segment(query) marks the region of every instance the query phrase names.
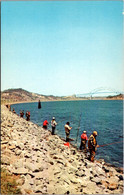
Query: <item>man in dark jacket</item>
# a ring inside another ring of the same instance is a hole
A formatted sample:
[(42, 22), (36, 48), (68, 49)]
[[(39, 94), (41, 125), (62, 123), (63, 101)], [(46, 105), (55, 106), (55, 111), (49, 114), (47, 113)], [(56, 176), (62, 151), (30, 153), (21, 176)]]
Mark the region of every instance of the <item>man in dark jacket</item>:
[(99, 147), (99, 145), (97, 145), (96, 136), (98, 135), (97, 132), (98, 131), (94, 131), (92, 135), (89, 137), (88, 144), (88, 148), (90, 153), (89, 160), (92, 162), (94, 162), (95, 155), (97, 147)]

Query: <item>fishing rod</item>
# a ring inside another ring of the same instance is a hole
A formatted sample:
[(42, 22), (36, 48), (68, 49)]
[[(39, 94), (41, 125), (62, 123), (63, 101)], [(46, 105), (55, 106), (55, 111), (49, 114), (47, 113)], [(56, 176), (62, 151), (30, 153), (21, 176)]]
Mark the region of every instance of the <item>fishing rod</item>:
[(119, 142), (114, 142), (102, 145), (99, 145), (99, 147), (102, 147), (114, 144), (124, 142), (122, 141), (117, 141)]
[(82, 116), (82, 112), (81, 111), (79, 123), (77, 131), (77, 135), (75, 143), (77, 143), (78, 136), (80, 127), (81, 117)]
[[(66, 117), (65, 119), (59, 121), (56, 123), (62, 123), (60, 122), (66, 121)], [(72, 116), (67, 117), (70, 119), (71, 117)]]
[(67, 119), (63, 119), (63, 120), (56, 122), (59, 123), (60, 123), (66, 120)]

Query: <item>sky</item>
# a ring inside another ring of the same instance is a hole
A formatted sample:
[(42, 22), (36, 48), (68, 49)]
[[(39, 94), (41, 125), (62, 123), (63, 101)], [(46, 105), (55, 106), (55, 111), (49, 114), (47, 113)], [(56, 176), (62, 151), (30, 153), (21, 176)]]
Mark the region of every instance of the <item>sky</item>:
[(124, 91), (123, 78), (124, 69), (122, 61), (123, 59), (122, 53), (123, 45), (123, 1), (9, 1), (5, 2), (1, 2), (1, 90), (12, 88), (22, 88), (31, 92), (47, 95), (55, 95), (59, 96), (88, 93), (98, 88), (109, 88), (118, 91)]

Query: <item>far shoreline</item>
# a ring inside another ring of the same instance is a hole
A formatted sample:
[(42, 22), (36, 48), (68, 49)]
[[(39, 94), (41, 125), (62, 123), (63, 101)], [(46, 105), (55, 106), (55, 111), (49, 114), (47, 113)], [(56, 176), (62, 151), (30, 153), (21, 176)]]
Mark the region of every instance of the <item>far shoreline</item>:
[[(113, 99), (109, 98), (107, 99), (72, 99), (68, 100), (70, 99), (66, 100), (40, 100), (41, 103), (42, 102), (64, 102), (68, 101), (66, 102), (71, 101), (103, 101), (101, 100), (106, 101), (111, 101), (116, 100), (117, 101), (121, 100), (124, 101), (124, 99), (120, 99), (112, 98)], [(36, 101), (20, 101), (14, 102), (16, 101), (12, 102), (6, 102), (0, 104), (2, 105), (12, 105), (26, 103), (34, 103), (40, 101), (38, 100), (34, 100)]]

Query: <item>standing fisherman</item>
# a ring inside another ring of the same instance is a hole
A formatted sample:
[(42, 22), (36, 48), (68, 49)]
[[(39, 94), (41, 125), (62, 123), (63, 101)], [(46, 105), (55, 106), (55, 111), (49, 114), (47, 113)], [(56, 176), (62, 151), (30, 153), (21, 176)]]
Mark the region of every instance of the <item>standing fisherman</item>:
[(83, 135), (82, 133), (81, 138), (80, 150), (82, 150), (82, 146), (85, 153), (86, 151), (87, 153), (86, 143), (88, 139), (86, 132), (87, 131), (83, 131)]
[(28, 111), (28, 121), (30, 121), (30, 111)]
[(90, 153), (89, 160), (92, 162), (94, 162), (95, 155), (97, 147), (99, 147), (99, 145), (97, 145), (96, 137), (97, 135), (97, 131), (94, 131), (92, 135), (89, 137), (88, 142), (88, 148)]
[(69, 140), (70, 130), (73, 128), (69, 126), (70, 124), (71, 123), (67, 122), (64, 127), (65, 127), (66, 138), (66, 142), (69, 142)]
[(52, 135), (54, 135), (54, 132), (57, 124), (55, 120), (55, 118), (54, 116), (51, 122), (52, 130)]
[(29, 121), (30, 121), (30, 112), (28, 110), (25, 115), (26, 115), (26, 120)]
[(22, 117), (22, 119), (24, 115), (24, 111), (21, 110), (20, 113), (20, 117)]

